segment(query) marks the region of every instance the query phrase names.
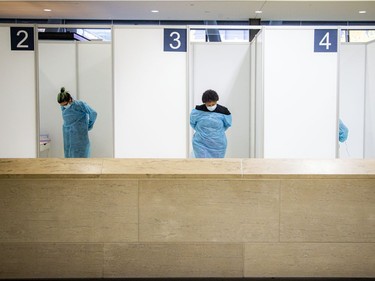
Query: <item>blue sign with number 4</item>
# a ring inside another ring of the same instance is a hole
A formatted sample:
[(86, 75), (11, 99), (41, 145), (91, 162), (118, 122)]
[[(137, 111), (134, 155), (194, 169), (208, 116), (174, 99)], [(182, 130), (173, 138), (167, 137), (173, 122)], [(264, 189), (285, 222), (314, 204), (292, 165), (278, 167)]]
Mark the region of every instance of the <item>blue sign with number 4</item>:
[(338, 33), (336, 29), (316, 29), (314, 35), (314, 52), (337, 52), (337, 33)]
[(186, 52), (186, 41), (187, 33), (186, 29), (164, 29), (164, 51), (169, 52)]

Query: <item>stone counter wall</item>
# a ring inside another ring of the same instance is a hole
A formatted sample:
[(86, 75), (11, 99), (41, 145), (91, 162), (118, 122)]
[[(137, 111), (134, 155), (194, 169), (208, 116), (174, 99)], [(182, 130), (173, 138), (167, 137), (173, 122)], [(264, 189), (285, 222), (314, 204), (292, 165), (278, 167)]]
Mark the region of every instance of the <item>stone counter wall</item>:
[[(64, 168), (54, 166), (60, 173), (22, 172), (19, 167), (6, 172), (0, 162), (0, 278), (76, 278), (155, 277), (375, 277), (375, 175), (372, 171), (374, 162), (362, 163), (363, 173), (308, 173), (244, 173), (245, 166), (243, 161), (239, 173), (227, 168), (228, 174), (209, 172), (212, 163), (188, 162), (200, 172), (188, 174), (183, 165), (165, 160), (158, 163), (159, 173), (138, 173), (121, 171), (122, 160), (110, 173), (101, 167), (99, 174), (68, 172), (74, 163)], [(160, 172), (164, 167), (175, 167), (177, 172)], [(218, 170), (225, 169), (226, 161), (220, 162)], [(265, 165), (264, 170), (276, 169)], [(127, 161), (125, 166), (134, 167)]]

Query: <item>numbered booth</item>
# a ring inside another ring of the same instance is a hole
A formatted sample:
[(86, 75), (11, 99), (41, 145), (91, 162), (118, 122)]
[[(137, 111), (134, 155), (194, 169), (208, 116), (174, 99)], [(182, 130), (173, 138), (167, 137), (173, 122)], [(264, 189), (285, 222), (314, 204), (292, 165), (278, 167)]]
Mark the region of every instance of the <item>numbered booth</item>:
[(113, 102), (112, 47), (112, 43), (107, 41), (75, 41), (69, 40), (65, 41), (48, 39), (50, 40), (39, 40), (38, 45), (39, 110), (41, 148), (45, 147), (44, 143), (49, 146), (48, 152), (40, 151), (40, 157), (52, 157), (59, 158), (64, 157), (62, 127), (63, 122), (61, 109), (56, 99), (61, 87), (65, 87), (68, 92), (72, 95), (73, 99), (84, 101), (98, 113), (94, 127), (89, 133), (91, 152), (91, 157), (95, 158), (100, 157), (104, 157), (109, 158), (114, 156), (113, 131)]
[(142, 27), (126, 27), (114, 26), (114, 77), (115, 123), (115, 157), (120, 158), (185, 158), (187, 154), (187, 59), (186, 28)]
[(301, 28), (297, 27), (284, 28), (265, 27), (260, 35), (262, 58), (257, 60), (262, 64), (260, 72), (262, 84), (256, 93), (256, 118), (256, 157), (273, 158), (321, 158), (326, 159), (335, 158), (337, 154), (338, 136), (338, 56), (337, 52), (338, 40), (338, 30), (316, 27)]

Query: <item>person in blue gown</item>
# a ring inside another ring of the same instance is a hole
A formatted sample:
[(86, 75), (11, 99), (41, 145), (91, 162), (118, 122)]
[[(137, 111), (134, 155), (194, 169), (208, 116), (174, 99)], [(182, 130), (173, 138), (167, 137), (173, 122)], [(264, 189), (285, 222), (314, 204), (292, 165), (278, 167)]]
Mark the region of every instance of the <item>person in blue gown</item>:
[(339, 119), (339, 142), (345, 142), (347, 140), (348, 136), (348, 131), (349, 131), (347, 127), (342, 121), (343, 120)]
[(219, 96), (214, 90), (206, 90), (202, 96), (203, 105), (197, 105), (192, 111), (190, 115), (190, 125), (195, 131), (192, 142), (195, 158), (224, 158), (225, 156), (227, 145), (226, 131), (232, 124), (232, 115), (226, 107), (218, 104)]
[(61, 90), (57, 97), (57, 100), (61, 107), (63, 120), (64, 121), (63, 126), (64, 154), (65, 158), (86, 158), (90, 157), (90, 142), (88, 133), (93, 127), (97, 117), (97, 112), (86, 103), (78, 100), (73, 100), (69, 92), (65, 91), (65, 88), (61, 88)]

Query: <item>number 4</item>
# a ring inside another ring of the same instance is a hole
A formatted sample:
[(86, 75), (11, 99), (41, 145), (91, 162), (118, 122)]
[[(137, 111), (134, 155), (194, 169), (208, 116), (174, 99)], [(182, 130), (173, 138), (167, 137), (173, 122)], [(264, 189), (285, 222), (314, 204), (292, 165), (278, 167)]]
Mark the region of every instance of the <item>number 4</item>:
[(328, 49), (329, 51), (329, 47), (333, 44), (331, 42), (330, 44), (329, 36), (329, 32), (327, 32), (319, 43), (319, 46), (325, 46), (327, 51)]

